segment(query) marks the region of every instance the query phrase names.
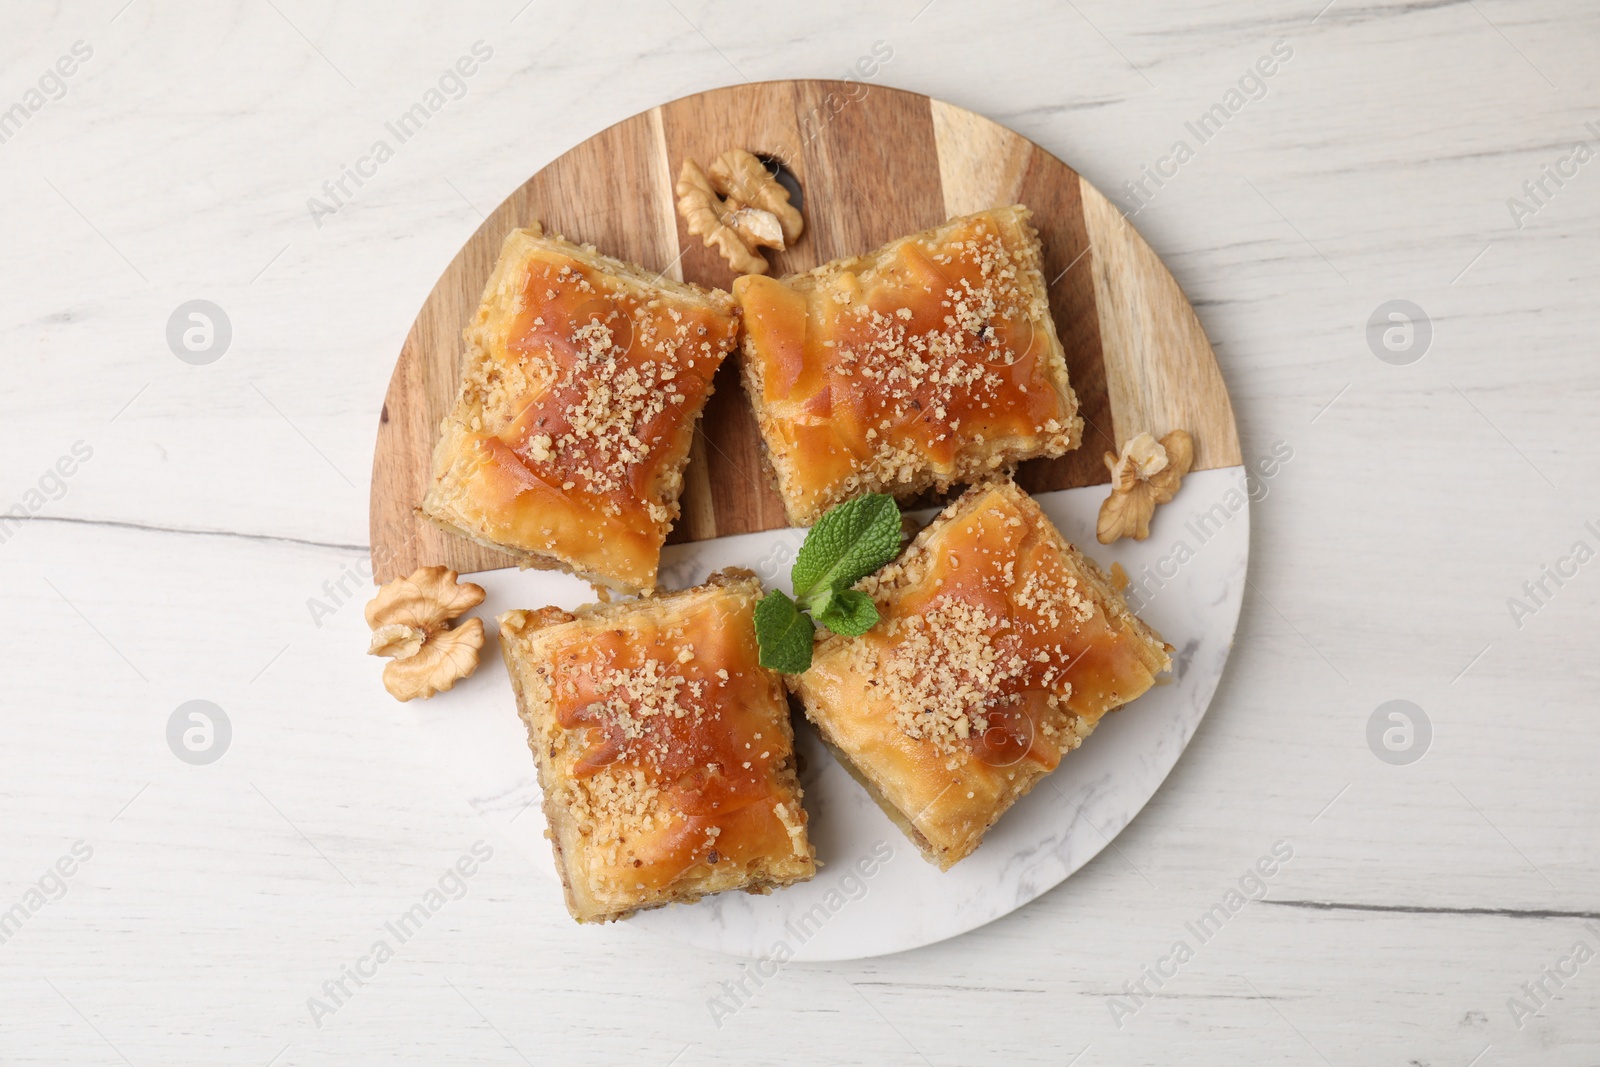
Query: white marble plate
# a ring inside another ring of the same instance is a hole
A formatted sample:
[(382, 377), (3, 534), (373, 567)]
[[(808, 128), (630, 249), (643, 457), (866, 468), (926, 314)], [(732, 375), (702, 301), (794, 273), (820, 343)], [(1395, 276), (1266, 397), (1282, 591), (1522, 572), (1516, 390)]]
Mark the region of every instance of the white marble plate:
[[(824, 867), (814, 881), (762, 896), (732, 893), (637, 915), (627, 923), (691, 945), (751, 958), (825, 960), (869, 957), (915, 948), (966, 932), (1025, 905), (1082, 867), (1134, 818), (1169, 773), (1204, 715), (1228, 658), (1244, 591), (1249, 541), (1248, 493), (1242, 466), (1192, 473), (1174, 501), (1159, 510), (1147, 542), (1100, 546), (1092, 534), (1105, 485), (1043, 494), (1038, 499), (1065, 535), (1106, 567), (1119, 561), (1132, 579), (1129, 603), (1175, 647), (1172, 679), (1106, 719), (1086, 742), (998, 822), (977, 852), (946, 873), (928, 863), (827, 751), (802, 719), (796, 725), (811, 836)], [(432, 746), (474, 807), (546, 873), (553, 900), (562, 893), (544, 828), (534, 765), (493, 640), (475, 677), (423, 705), (419, 712)], [(804, 532), (781, 530), (669, 547), (663, 560), (662, 587), (685, 588), (724, 566), (748, 566), (770, 586), (787, 587), (789, 566)], [(589, 586), (566, 575), (510, 569), (471, 575), (489, 594), (479, 612), (489, 624), (501, 611), (555, 604), (569, 609), (593, 599)], [(618, 937), (618, 927), (596, 928), (594, 937)]]

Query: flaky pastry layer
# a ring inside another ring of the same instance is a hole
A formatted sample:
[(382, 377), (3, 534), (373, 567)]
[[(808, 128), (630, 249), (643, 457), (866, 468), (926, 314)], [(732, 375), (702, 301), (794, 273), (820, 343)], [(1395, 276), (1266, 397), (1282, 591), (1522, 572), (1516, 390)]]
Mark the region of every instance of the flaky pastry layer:
[(792, 523), (810, 526), (829, 506), (865, 491), (885, 491), (902, 498), (1007, 472), (1022, 459), (1059, 456), (1080, 444), (1082, 423), (1040, 272), (1040, 246), (1026, 207), (1012, 206), (955, 219), (930, 230), (894, 241), (867, 255), (834, 261), (810, 272), (777, 279), (746, 275), (733, 288), (743, 312), (742, 381), (756, 411), (769, 462)]
[(463, 378), (455, 407), (444, 420), (434, 454), (432, 482), (419, 512), (440, 526), (515, 556), (523, 566), (568, 570), (590, 581), (628, 592), (648, 592), (655, 587), (660, 551), (680, 509), (679, 500), (693, 435), (717, 369), (736, 341), (738, 314), (729, 295), (666, 279), (533, 228), (511, 231), (473, 322), (466, 328)]
[(816, 869), (796, 772), (788, 707), (780, 676), (760, 666), (752, 619), (762, 586), (746, 572), (727, 571), (695, 589), (570, 612), (553, 609), (508, 612), (500, 618), (503, 651), (544, 792), (544, 809), (570, 912), (580, 922), (610, 921), (630, 913), (733, 889), (761, 892), (811, 878)]
[(990, 826), (1091, 733), (1103, 715), (1143, 694), (1172, 663), (1161, 637), (1132, 613), (1098, 566), (1067, 543), (1032, 498), (1007, 479), (974, 486), (942, 512), (894, 562), (857, 585), (874, 598), (882, 619), (862, 637), (826, 636), (816, 644), (811, 669), (788, 680), (814, 724), (929, 860), (946, 869), (975, 850)]

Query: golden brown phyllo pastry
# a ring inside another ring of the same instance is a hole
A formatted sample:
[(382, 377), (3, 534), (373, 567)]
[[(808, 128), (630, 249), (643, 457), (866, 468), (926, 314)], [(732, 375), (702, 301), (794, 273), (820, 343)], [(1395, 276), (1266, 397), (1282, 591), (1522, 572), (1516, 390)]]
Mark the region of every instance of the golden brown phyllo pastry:
[(733, 889), (760, 892), (812, 878), (816, 868), (796, 773), (788, 706), (780, 676), (760, 666), (752, 615), (762, 587), (749, 573), (728, 571), (693, 589), (569, 613), (553, 608), (500, 616), (504, 655), (537, 767), (551, 839), (571, 914), (581, 922), (613, 920), (644, 909)]
[(1159, 634), (1133, 615), (1098, 566), (1066, 542), (1033, 499), (1006, 479), (973, 487), (941, 513), (895, 561), (857, 585), (875, 600), (881, 621), (861, 637), (827, 636), (816, 645), (811, 669), (788, 680), (826, 741), (929, 860), (945, 870), (976, 850), (988, 828), (1090, 733), (1105, 713), (1145, 693), (1171, 661)]
[(785, 278), (741, 277), (733, 287), (744, 316), (742, 374), (791, 523), (810, 526), (831, 505), (869, 490), (902, 496), (1006, 472), (1022, 459), (1062, 455), (1080, 444), (1082, 423), (1040, 274), (1040, 246), (1026, 207), (1016, 206), (974, 214), (889, 243), (876, 251)]
[(737, 311), (729, 294), (676, 282), (558, 238), (544, 237), (537, 226), (509, 234), (474, 321), (466, 328), (463, 379), (455, 409), (445, 418), (434, 456), (432, 484), (421, 506), (422, 515), (445, 528), (512, 554), (523, 566), (566, 569), (592, 582), (632, 593), (654, 589), (661, 548), (676, 516), (694, 428), (711, 390), (712, 377), (737, 338)]

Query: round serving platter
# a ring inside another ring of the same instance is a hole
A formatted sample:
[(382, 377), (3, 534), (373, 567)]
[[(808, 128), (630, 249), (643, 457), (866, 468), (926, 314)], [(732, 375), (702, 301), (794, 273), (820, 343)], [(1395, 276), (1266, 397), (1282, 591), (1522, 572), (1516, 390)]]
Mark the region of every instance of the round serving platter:
[[(552, 162), (510, 195), (468, 240), (426, 300), (406, 340), (385, 398), (375, 453), (371, 505), (373, 567), (380, 583), (427, 564), (447, 564), (486, 588), (485, 620), (509, 609), (592, 602), (590, 587), (563, 574), (507, 568), (507, 557), (419, 521), (413, 510), (425, 490), (434, 436), (457, 391), (462, 328), (472, 315), (507, 230), (532, 223), (673, 277), (727, 289), (734, 277), (717, 253), (687, 234), (676, 213), (673, 180), (685, 157), (705, 163), (733, 146), (778, 159), (800, 184), (807, 231), (791, 249), (771, 256), (774, 275), (804, 270), (970, 212), (1017, 202), (1031, 207), (1042, 240), (1051, 307), (1086, 423), (1082, 448), (1059, 460), (1024, 463), (1016, 475), (1068, 537), (1107, 568), (1119, 562), (1131, 579), (1129, 603), (1175, 647), (1172, 679), (1105, 720), (1085, 744), (1001, 819), (975, 854), (945, 873), (925, 861), (800, 720), (797, 739), (811, 834), (824, 867), (814, 881), (765, 896), (730, 894), (643, 914), (594, 935), (613, 938), (639, 927), (688, 943), (753, 958), (843, 959), (901, 951), (962, 933), (1024, 905), (1086, 864), (1134, 817), (1163, 781), (1200, 722), (1225, 666), (1243, 594), (1248, 554), (1248, 490), (1229, 399), (1208, 340), (1177, 283), (1116, 207), (1065, 164), (1021, 136), (970, 112), (921, 95), (858, 83), (786, 80), (718, 89), (665, 104), (609, 127)], [(682, 517), (662, 558), (661, 588), (692, 586), (723, 566), (748, 566), (771, 587), (787, 588), (788, 566), (804, 532), (785, 528), (782, 508), (761, 465), (759, 436), (730, 360), (719, 375), (686, 471)], [(549, 875), (551, 894), (559, 894), (525, 733), (492, 638), (479, 673), (418, 708), (421, 727), (470, 802)], [(1195, 438), (1195, 465), (1175, 500), (1158, 511), (1149, 541), (1100, 546), (1094, 539), (1095, 516), (1109, 481), (1101, 456), (1144, 430), (1160, 436), (1181, 427)]]

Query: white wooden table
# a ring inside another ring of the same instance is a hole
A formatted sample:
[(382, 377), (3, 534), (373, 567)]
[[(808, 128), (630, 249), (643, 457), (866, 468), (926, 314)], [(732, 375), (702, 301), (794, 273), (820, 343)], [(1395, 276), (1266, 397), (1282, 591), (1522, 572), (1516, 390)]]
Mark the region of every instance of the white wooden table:
[[(9, 7), (2, 20), (0, 114), (0, 353), (0, 585), (6, 632), (0, 787), (0, 1062), (59, 1064), (581, 1063), (1592, 1064), (1600, 1060), (1600, 760), (1594, 624), (1600, 600), (1596, 292), (1600, 277), (1600, 9), (1581, 1), (1081, 0), (1000, 5), (817, 2), (780, 8), (640, 0), (619, 13), (541, 0), (427, 4), (95, 2)], [(1230, 671), (1194, 743), (1145, 813), (1089, 868), (1009, 919), (933, 948), (860, 963), (789, 966), (773, 976), (636, 931), (600, 936), (569, 921), (555, 892), (459, 798), (362, 651), (368, 468), (379, 401), (412, 313), (482, 213), (546, 161), (606, 124), (666, 99), (743, 79), (842, 75), (881, 40), (894, 53), (872, 79), (942, 97), (1014, 126), (1117, 195), (1150, 168), (1136, 221), (1191, 294), (1224, 362), (1249, 460), (1291, 451), (1254, 506), (1252, 581)], [(189, 300), (213, 301), (232, 326), (222, 358), (191, 366), (168, 347), (168, 318)], [(232, 727), (223, 759), (197, 766), (174, 756), (168, 721), (189, 700), (213, 701)], [(1278, 844), (1293, 857), (1204, 941), (1189, 929)], [(1423, 709), (1432, 734), (1394, 753), (1367, 738), (1375, 709), (1398, 698)], [(453, 898), (381, 963), (370, 947), (442, 878)], [(401, 144), (387, 129), (481, 41), (493, 54), (444, 86), (426, 124)], [(1399, 299), (1428, 316), (1393, 332), (1369, 346), (1368, 316)], [(477, 842), (493, 855), (459, 881), (444, 875)], [(1240, 80), (1277, 45), (1292, 53), (1269, 78)], [(1220, 103), (1228, 120), (1203, 142), (1188, 126)]]

